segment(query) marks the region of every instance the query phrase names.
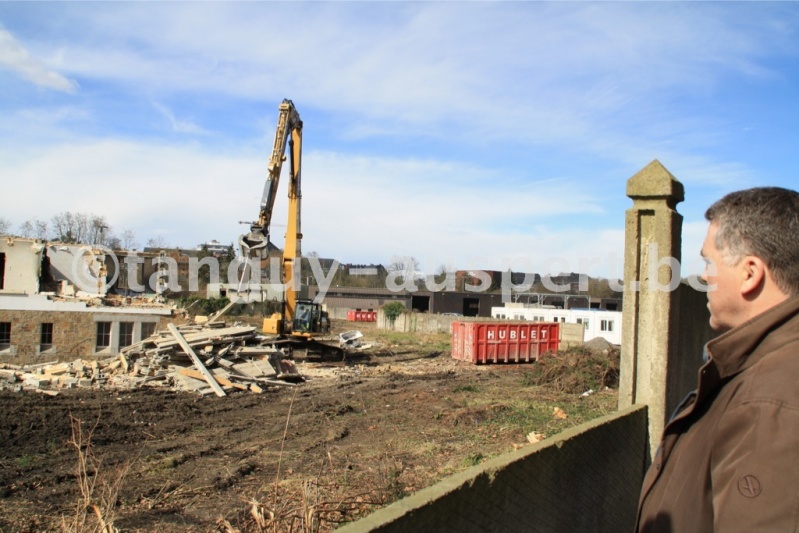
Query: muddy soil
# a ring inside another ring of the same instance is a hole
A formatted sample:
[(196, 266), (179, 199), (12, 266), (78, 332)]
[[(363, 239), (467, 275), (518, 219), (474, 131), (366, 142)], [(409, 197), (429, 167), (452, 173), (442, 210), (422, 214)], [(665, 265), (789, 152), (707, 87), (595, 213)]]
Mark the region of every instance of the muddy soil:
[[(270, 389), (262, 394), (238, 393), (221, 398), (174, 392), (158, 385), (123, 391), (63, 391), (57, 395), (0, 392), (0, 532), (74, 530), (77, 521), (97, 525), (96, 513), (86, 513), (80, 488), (82, 478), (90, 500), (120, 531), (329, 531), (456, 472), (526, 444), (530, 431), (550, 435), (616, 408), (616, 390), (606, 390), (584, 397), (533, 384), (530, 365), (474, 366), (451, 359), (444, 336), (383, 336), (374, 331), (374, 347), (345, 362), (299, 364), (307, 383)], [(76, 441), (87, 461), (87, 477), (78, 476), (79, 456)]]

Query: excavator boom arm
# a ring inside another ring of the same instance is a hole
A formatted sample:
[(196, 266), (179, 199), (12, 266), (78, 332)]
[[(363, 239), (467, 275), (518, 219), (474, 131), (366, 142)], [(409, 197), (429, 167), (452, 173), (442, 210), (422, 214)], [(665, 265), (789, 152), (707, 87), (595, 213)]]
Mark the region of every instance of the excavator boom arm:
[(291, 132), (290, 147), (291, 158), (288, 197), (288, 215), (283, 256), (283, 261), (284, 305), (284, 320), (291, 323), (295, 315), (296, 310), (297, 294), (295, 288), (300, 285), (300, 280), (294, 280), (296, 262), (301, 256), (301, 194), (302, 128), (292, 128)]
[[(273, 148), (268, 167), (268, 175), (261, 202), (258, 221), (258, 225), (266, 229), (266, 233), (268, 234), (282, 167), (285, 156), (286, 147), (289, 142), (289, 135), (294, 136), (296, 132), (302, 132), (302, 123), (298, 113), (291, 100), (285, 99), (279, 106), (278, 123)], [(294, 155), (292, 154), (292, 163), (294, 163)]]
[[(279, 106), (278, 122), (273, 147), (268, 166), (268, 174), (261, 200), (257, 221), (251, 224), (250, 232), (240, 238), (240, 246), (242, 255), (246, 257), (264, 257), (267, 252), (266, 248), (270, 240), (271, 221), (283, 163), (286, 159), (285, 154), (287, 144), (295, 144), (298, 138), (301, 145), (302, 122), (298, 113), (291, 100), (285, 99)], [(292, 147), (291, 154), (292, 178), (294, 174), (294, 167), (299, 168), (299, 160), (295, 160), (295, 153), (296, 148)]]

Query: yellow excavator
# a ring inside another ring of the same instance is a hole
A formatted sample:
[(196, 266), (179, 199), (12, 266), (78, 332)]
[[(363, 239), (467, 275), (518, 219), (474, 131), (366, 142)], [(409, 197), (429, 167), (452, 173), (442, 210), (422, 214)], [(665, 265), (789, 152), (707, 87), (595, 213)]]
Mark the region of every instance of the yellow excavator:
[(279, 107), (278, 124), (268, 169), (268, 175), (262, 197), (257, 221), (250, 223), (250, 232), (240, 237), (239, 242), (242, 255), (254, 261), (265, 260), (269, 250), (271, 221), (283, 163), (286, 159), (285, 152), (288, 144), (290, 164), (289, 170), (288, 215), (281, 269), (281, 281), (284, 287), (281, 311), (263, 320), (263, 333), (282, 336), (296, 344), (301, 342), (306, 350), (315, 337), (329, 332), (329, 318), (321, 305), (309, 300), (298, 300), (297, 284), (293, 278), (297, 261), (301, 258), (301, 160), (303, 123), (292, 101), (285, 98)]

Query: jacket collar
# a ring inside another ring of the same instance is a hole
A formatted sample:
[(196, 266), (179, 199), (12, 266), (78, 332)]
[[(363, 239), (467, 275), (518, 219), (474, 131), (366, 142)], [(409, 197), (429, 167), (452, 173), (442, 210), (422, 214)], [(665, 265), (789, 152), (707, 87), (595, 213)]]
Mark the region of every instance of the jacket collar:
[(799, 296), (794, 296), (786, 300), (744, 323), (724, 333), (707, 343), (706, 348), (708, 354), (718, 370), (719, 377), (723, 379), (738, 373), (748, 368), (757, 362), (773, 348), (785, 342), (781, 335), (772, 335), (773, 332), (786, 322), (791, 321), (797, 322), (797, 328), (790, 328), (794, 330), (799, 330)]

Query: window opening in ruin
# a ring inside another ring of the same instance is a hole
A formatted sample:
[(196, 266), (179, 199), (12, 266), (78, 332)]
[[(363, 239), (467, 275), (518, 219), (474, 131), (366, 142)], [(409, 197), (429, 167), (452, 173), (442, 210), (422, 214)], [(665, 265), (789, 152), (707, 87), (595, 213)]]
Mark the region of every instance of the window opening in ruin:
[(43, 351), (52, 348), (53, 340), (53, 323), (41, 323), (40, 344), (40, 350)]
[(129, 346), (133, 343), (133, 337), (134, 323), (130, 322), (120, 322), (119, 327), (119, 347), (121, 348)]
[(11, 344), (11, 322), (0, 322), (0, 346), (7, 346)]
[(141, 339), (145, 339), (151, 336), (155, 333), (156, 323), (150, 322), (145, 322), (141, 324)]
[(110, 346), (111, 334), (111, 322), (97, 322), (96, 350), (100, 350), (104, 348), (108, 348)]
[(4, 287), (5, 264), (5, 253), (0, 253), (0, 289), (1, 291)]

